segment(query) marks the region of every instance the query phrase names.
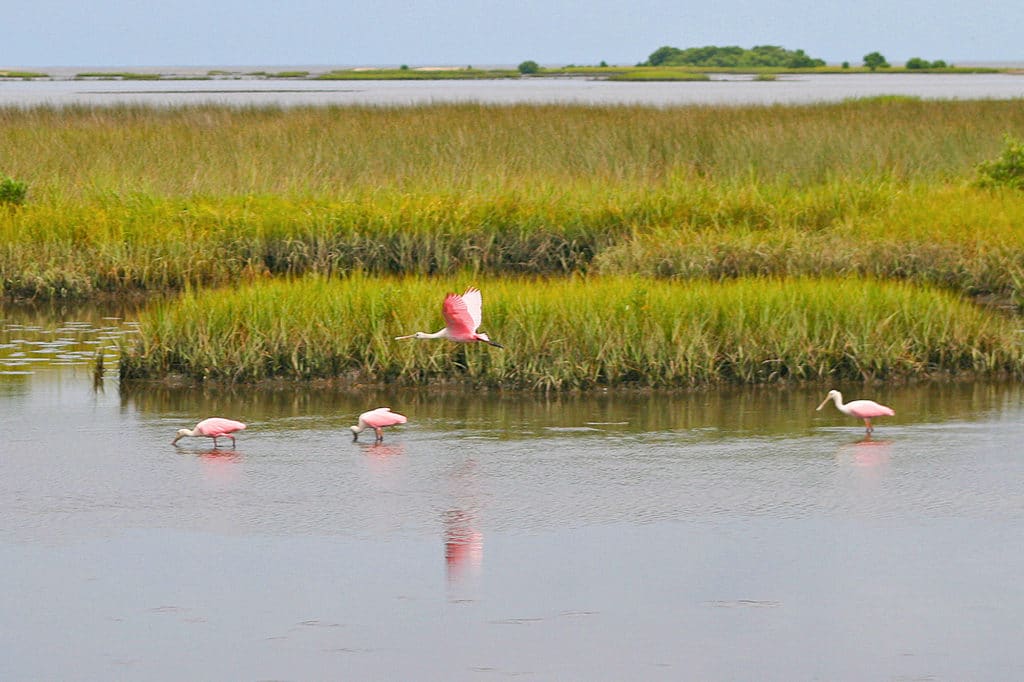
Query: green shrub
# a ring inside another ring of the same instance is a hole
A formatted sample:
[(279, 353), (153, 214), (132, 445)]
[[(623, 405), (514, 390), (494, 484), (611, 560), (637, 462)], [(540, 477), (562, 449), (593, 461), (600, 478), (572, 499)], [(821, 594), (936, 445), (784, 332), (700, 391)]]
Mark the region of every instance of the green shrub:
[(863, 57), (864, 66), (868, 68), (873, 72), (880, 68), (889, 68), (890, 65), (882, 54), (876, 51), (868, 54)]
[(1004, 138), (1004, 147), (999, 157), (991, 161), (983, 162), (977, 166), (978, 177), (977, 184), (983, 187), (1008, 187), (1018, 189), (1024, 189), (1024, 143), (1008, 134)]
[(27, 183), (16, 180), (10, 177), (5, 177), (0, 183), (0, 204), (20, 205), (24, 203), (28, 188)]
[(916, 57), (914, 57), (907, 60), (904, 67), (909, 70), (932, 69), (944, 69), (949, 67), (944, 60), (937, 60), (932, 62)]
[(519, 64), (518, 69), (520, 73), (525, 75), (538, 73), (540, 70), (538, 63), (532, 60), (528, 60)]

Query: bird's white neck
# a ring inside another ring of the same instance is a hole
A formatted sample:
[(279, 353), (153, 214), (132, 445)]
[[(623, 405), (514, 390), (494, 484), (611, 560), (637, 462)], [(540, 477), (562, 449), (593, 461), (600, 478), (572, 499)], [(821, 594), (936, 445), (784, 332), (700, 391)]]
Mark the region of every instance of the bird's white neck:
[(418, 339), (428, 339), (449, 338), (449, 333), (447, 328), (445, 328), (435, 333), (417, 332), (409, 335), (397, 336), (394, 338), (397, 340), (413, 338)]

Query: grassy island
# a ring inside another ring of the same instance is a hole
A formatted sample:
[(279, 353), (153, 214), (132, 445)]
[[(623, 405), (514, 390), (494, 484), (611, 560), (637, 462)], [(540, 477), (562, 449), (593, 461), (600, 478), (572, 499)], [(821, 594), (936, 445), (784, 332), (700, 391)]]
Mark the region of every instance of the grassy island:
[[(445, 287), (488, 282), (488, 331), (511, 344), (530, 347), (501, 315), (502, 286), (547, 288), (575, 281), (576, 313), (601, 307), (579, 292), (637, 276), (669, 298), (697, 286), (713, 289), (765, 281), (777, 287), (856, 281), (941, 302), (957, 324), (1012, 325), (1024, 294), (1024, 191), (978, 182), (979, 165), (999, 157), (1009, 135), (1024, 138), (1024, 108), (1014, 101), (922, 101), (909, 98), (879, 98), (821, 105), (756, 107), (516, 106), (453, 105), (325, 108), (132, 107), (0, 108), (0, 181), (8, 176), (29, 189), (21, 199), (0, 205), (0, 285), (6, 298), (85, 298), (136, 293), (189, 294), (160, 304), (161, 316), (217, 287), (245, 297), (253, 286), (303, 287), (318, 276), (353, 282), (395, 278), (425, 287), (419, 305), (437, 326), (437, 308)], [(860, 345), (848, 363), (788, 360), (780, 371), (706, 360), (701, 371), (610, 369), (544, 373), (510, 352), (480, 380), (493, 385), (561, 387), (630, 382), (652, 385), (843, 376), (908, 376), (949, 370), (1015, 372), (1016, 337), (1000, 326), (994, 336), (960, 334), (960, 351), (934, 340), (938, 352), (915, 351), (898, 362), (875, 355), (877, 345)], [(224, 357), (197, 370), (157, 349), (168, 339), (161, 331), (161, 344), (144, 337), (140, 352), (126, 356), (125, 378), (173, 373), (238, 380), (280, 376)], [(318, 370), (292, 376), (328, 376), (332, 370), (371, 378), (420, 382), (445, 377), (445, 372), (410, 374), (401, 364), (342, 366), (335, 360), (303, 360)], [(452, 350), (402, 350), (411, 361)], [(326, 328), (341, 336), (357, 317)], [(762, 333), (771, 336), (774, 316), (764, 316)], [(988, 362), (964, 361), (973, 347)], [(891, 313), (880, 307), (869, 314), (886, 320)]]
[(505, 349), (427, 340), (395, 340), (393, 336), (443, 327), (439, 304), (445, 289), (463, 290), (449, 280), (357, 277), (342, 279), (313, 278), (260, 281), (243, 288), (189, 292), (172, 302), (157, 304), (141, 317), (141, 340), (124, 354), (120, 370), (123, 379), (175, 376), (204, 381), (256, 381), (272, 379), (331, 379), (353, 384), (386, 382), (413, 385), (455, 381), (502, 388), (555, 389), (625, 386), (665, 388), (727, 382), (755, 383), (779, 380), (886, 379), (964, 372), (985, 376), (1019, 374), (1024, 367), (1024, 340), (1009, 320), (934, 289), (860, 279), (788, 279), (742, 278), (721, 283), (704, 281), (674, 282), (644, 278), (471, 279), (484, 290), (484, 327)]

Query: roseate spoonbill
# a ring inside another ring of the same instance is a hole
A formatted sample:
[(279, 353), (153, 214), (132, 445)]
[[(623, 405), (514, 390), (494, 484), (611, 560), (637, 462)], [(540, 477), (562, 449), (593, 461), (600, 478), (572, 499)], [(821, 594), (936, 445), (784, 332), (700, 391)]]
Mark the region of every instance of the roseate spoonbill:
[(217, 438), (225, 437), (230, 439), (234, 448), (235, 438), (232, 433), (246, 429), (246, 424), (233, 420), (216, 417), (201, 420), (192, 430), (186, 429), (179, 429), (171, 445), (176, 445), (177, 441), (184, 437), (208, 437), (213, 439), (214, 447), (218, 447)]
[(872, 418), (883, 416), (892, 416), (896, 413), (890, 408), (870, 400), (856, 400), (843, 404), (842, 394), (837, 390), (830, 390), (822, 403), (817, 407), (818, 412), (827, 404), (829, 400), (833, 400), (838, 410), (845, 414), (863, 420), (866, 426), (867, 433), (871, 433), (873, 429), (871, 422)]
[(500, 344), (492, 341), (486, 333), (476, 331), (482, 321), (482, 299), (480, 291), (474, 287), (470, 287), (460, 296), (454, 293), (448, 293), (444, 301), (442, 311), (447, 326), (435, 333), (416, 332), (410, 335), (397, 336), (395, 340), (408, 338), (425, 339), (443, 338), (462, 343), (481, 342), (500, 348), (505, 348)]
[(376, 434), (376, 442), (383, 441), (383, 428), (388, 426), (407, 423), (407, 418), (400, 414), (392, 412), (389, 407), (381, 407), (370, 411), (365, 412), (359, 415), (358, 424), (350, 427), (353, 433), (353, 441), (357, 441), (359, 433), (368, 428), (372, 428)]

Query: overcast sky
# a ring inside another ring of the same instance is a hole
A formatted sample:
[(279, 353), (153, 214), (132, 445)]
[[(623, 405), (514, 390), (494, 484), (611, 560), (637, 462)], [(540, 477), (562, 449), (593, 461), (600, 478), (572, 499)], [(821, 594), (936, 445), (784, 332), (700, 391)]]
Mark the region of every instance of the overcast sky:
[(744, 47), (766, 44), (801, 50), (832, 63), (847, 61), (857, 64), (866, 53), (878, 50), (893, 63), (912, 57), (953, 62), (1024, 62), (1024, 0), (850, 0), (840, 3), (829, 0), (511, 0), (503, 3), (466, 0), (373, 0), (361, 2), (337, 0), (116, 0), (10, 0), (0, 14), (0, 67), (35, 66), (388, 65), (515, 65), (529, 58), (546, 65), (587, 64), (636, 64), (660, 46), (738, 45)]

